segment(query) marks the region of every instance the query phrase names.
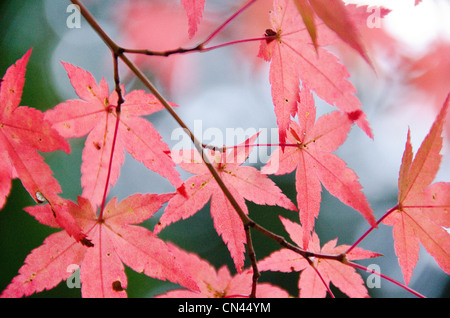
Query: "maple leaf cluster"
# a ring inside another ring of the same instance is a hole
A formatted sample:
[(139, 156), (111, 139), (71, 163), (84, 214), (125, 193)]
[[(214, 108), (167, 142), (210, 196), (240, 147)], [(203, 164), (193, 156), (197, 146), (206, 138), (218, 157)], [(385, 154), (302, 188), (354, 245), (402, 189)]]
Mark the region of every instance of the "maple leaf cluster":
[[(441, 164), (442, 135), (450, 98), (446, 101), (414, 158), (409, 131), (398, 180), (398, 205), (377, 221), (355, 173), (335, 152), (345, 141), (355, 123), (372, 139), (373, 134), (346, 68), (325, 46), (341, 41), (350, 46), (367, 62), (372, 63), (357, 32), (369, 16), (365, 6), (346, 5), (340, 0), (327, 1), (309, 0), (274, 0), (269, 16), (271, 27), (265, 32), (257, 55), (270, 63), (269, 81), (279, 132), (279, 147), (272, 153), (270, 161), (261, 169), (244, 165), (259, 135), (252, 136), (242, 144), (220, 149), (188, 149), (172, 152), (146, 116), (165, 109), (161, 99), (143, 90), (110, 90), (104, 78), (98, 82), (89, 72), (71, 64), (61, 62), (79, 99), (68, 100), (43, 113), (33, 108), (19, 106), (31, 49), (5, 72), (0, 89), (0, 209), (4, 206), (11, 189), (11, 180), (17, 177), (38, 205), (24, 209), (43, 225), (62, 230), (48, 236), (42, 244), (28, 255), (18, 274), (2, 293), (2, 297), (21, 297), (53, 288), (72, 274), (66, 270), (71, 263), (79, 265), (82, 297), (127, 297), (127, 280), (125, 266), (154, 278), (173, 282), (183, 288), (165, 293), (159, 297), (248, 297), (253, 287), (253, 270), (245, 268), (248, 225), (237, 211), (249, 216), (246, 200), (261, 205), (277, 206), (298, 214), (298, 222), (279, 217), (294, 244), (305, 254), (284, 247), (254, 264), (262, 271), (301, 272), (298, 283), (299, 297), (326, 297), (332, 284), (350, 297), (369, 297), (362, 279), (350, 261), (382, 256), (355, 246), (337, 245), (337, 238), (322, 245), (314, 229), (320, 211), (322, 186), (332, 195), (361, 214), (371, 228), (375, 228), (382, 222), (393, 227), (396, 254), (407, 286), (417, 262), (420, 242), (446, 273), (450, 273), (450, 237), (449, 232), (450, 182), (432, 183)], [(234, 277), (226, 266), (216, 269), (204, 259), (159, 238), (158, 234), (171, 224), (191, 217), (209, 203), (215, 229), (226, 245), (237, 271)], [(117, 197), (106, 202), (109, 191), (118, 181), (126, 152), (147, 168), (167, 179), (175, 189), (171, 194), (134, 194), (118, 202)], [(70, 153), (69, 138), (85, 138), (81, 168), (81, 183), (83, 190), (76, 203), (62, 198), (60, 185), (39, 153), (60, 150)], [(181, 0), (188, 19), (188, 37), (193, 38), (202, 20), (206, 0)], [(296, 202), (292, 202), (269, 176), (295, 172)], [(290, 297), (284, 289), (266, 283), (258, 283), (255, 297)], [(314, 95), (338, 109), (318, 118)], [(163, 208), (163, 214), (152, 232), (141, 224)], [(180, 177), (177, 166), (193, 175), (185, 180)]]

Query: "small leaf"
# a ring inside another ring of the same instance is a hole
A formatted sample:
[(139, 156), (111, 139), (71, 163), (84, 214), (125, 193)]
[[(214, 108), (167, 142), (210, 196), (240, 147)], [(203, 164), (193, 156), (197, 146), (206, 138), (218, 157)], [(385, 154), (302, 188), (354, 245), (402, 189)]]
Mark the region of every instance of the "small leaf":
[[(273, 253), (266, 258), (258, 262), (258, 268), (262, 271), (279, 271), (284, 272), (299, 271), (301, 272), (298, 284), (300, 298), (321, 298), (326, 296), (327, 290), (331, 283), (348, 296), (361, 298), (368, 297), (368, 293), (361, 276), (357, 273), (355, 269), (336, 260), (314, 258), (312, 261), (315, 269), (309, 264), (303, 256), (287, 249), (282, 249)], [(336, 240), (329, 241), (324, 246), (320, 247), (319, 239), (315, 231), (311, 234), (303, 229), (301, 225), (287, 219), (280, 217), (283, 224), (292, 239), (299, 247), (303, 248), (303, 233), (307, 233), (310, 247), (308, 251), (330, 255), (339, 255), (346, 250), (349, 246), (336, 246)], [(353, 259), (361, 259), (381, 256), (379, 254), (358, 248), (358, 250), (354, 252)], [(321, 279), (317, 272), (321, 274)]]
[[(210, 298), (247, 297), (251, 294), (252, 284), (252, 270), (245, 270), (232, 276), (227, 267), (223, 266), (217, 270), (208, 262), (202, 259), (197, 255), (193, 253), (189, 253), (172, 244), (169, 244), (170, 249), (185, 270), (191, 274), (193, 278), (198, 284), (200, 290), (199, 292), (182, 289), (177, 289), (171, 290), (163, 294), (157, 296), (157, 298), (189, 298), (193, 297), (198, 298)], [(267, 283), (258, 283), (256, 294), (256, 298), (287, 298), (289, 295), (285, 290)]]

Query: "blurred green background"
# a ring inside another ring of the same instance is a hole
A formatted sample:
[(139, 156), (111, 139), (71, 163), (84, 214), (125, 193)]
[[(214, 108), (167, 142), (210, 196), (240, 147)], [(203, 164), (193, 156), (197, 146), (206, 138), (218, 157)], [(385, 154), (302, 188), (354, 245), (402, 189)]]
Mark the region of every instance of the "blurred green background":
[[(80, 66), (93, 73), (99, 81), (103, 75), (111, 84), (111, 66), (108, 50), (83, 19), (81, 28), (70, 30), (65, 24), (68, 14), (65, 10), (70, 1), (54, 0), (15, 0), (0, 2), (0, 70), (2, 74), (32, 46), (33, 50), (27, 69), (26, 80), (21, 105), (33, 107), (44, 111), (67, 99), (75, 96), (59, 62), (63, 60)], [(46, 236), (56, 231), (40, 224), (22, 209), (34, 204), (18, 180), (14, 180), (11, 193), (4, 208), (0, 212), (0, 289), (4, 290), (16, 274), (31, 250), (41, 245)], [(173, 242), (186, 250), (196, 252), (217, 268), (226, 264), (234, 274), (234, 266), (225, 246), (214, 230), (208, 206), (187, 220), (173, 224), (160, 234), (163, 239)], [(322, 199), (323, 203), (316, 228), (322, 244), (339, 236), (339, 244), (350, 244), (368, 229), (367, 224), (358, 214), (327, 193), (324, 188)], [(73, 200), (81, 193), (80, 176), (81, 153), (84, 139), (71, 140), (72, 151), (70, 155), (60, 152), (43, 154), (63, 189), (63, 197)], [(158, 191), (162, 192), (171, 191), (167, 184), (156, 175), (147, 171), (127, 157), (121, 179), (110, 195), (121, 199), (134, 192)], [(450, 279), (426, 254), (422, 253), (410, 287), (430, 297), (450, 297)], [(382, 260), (361, 261), (364, 266), (374, 263), (379, 264), (383, 273), (402, 282), (402, 278), (392, 246), (391, 228), (382, 226), (362, 242), (361, 246), (385, 255)], [(127, 268), (129, 297), (151, 297), (175, 286), (137, 273)], [(259, 206), (249, 203), (250, 217), (275, 232), (286, 236), (277, 215), (297, 220), (295, 213), (275, 207)], [(86, 1), (92, 11), (100, 20), (113, 37), (119, 32), (110, 15), (116, 1)], [(264, 272), (260, 281), (267, 281), (284, 288), (293, 296), (297, 296), (298, 273), (285, 274)], [(386, 192), (368, 197), (378, 218), (396, 203), (396, 188), (387, 187)], [(173, 145), (170, 135), (177, 125), (165, 114), (158, 114), (150, 118), (168, 143)], [(382, 281), (382, 289), (368, 289), (372, 297), (412, 297), (409, 293), (386, 281)], [(253, 231), (257, 258), (262, 259), (280, 246)], [(80, 297), (80, 289), (69, 289), (63, 281), (57, 288), (37, 294), (30, 297)], [(295, 201), (294, 175), (273, 178), (288, 197)], [(357, 157), (362, 145), (347, 146), (343, 155)], [(209, 91), (212, 97), (220, 89), (226, 92), (239, 92), (238, 89), (218, 85)], [(181, 105), (195, 103), (188, 99), (183, 100), (183, 95), (168, 95)], [(212, 53), (204, 57), (209, 64), (216, 61), (218, 53)], [(142, 224), (151, 230), (157, 221), (157, 217)], [(273, 113), (268, 113), (269, 128), (275, 127)], [(264, 95), (267, 110), (271, 109), (270, 95)], [(190, 118), (202, 119), (203, 111), (193, 114), (189, 113)], [(127, 87), (140, 87), (138, 82), (128, 81)], [(361, 137), (357, 136), (347, 142), (361, 142)], [(393, 174), (390, 181), (395, 186), (397, 175)], [(402, 131), (400, 139), (404, 139), (407, 133)], [(237, 77), (230, 75), (224, 75), (224, 79)], [(192, 95), (206, 88), (199, 87)], [(215, 99), (220, 104), (220, 92)], [(234, 71), (240, 66), (233, 66), (230, 71)], [(216, 116), (216, 120), (220, 121), (222, 116)], [(214, 126), (213, 120), (207, 125)], [(397, 154), (396, 165), (400, 162)], [(364, 279), (367, 273), (361, 273)], [(340, 296), (338, 290), (332, 289)], [(363, 179), (366, 184), (371, 182)], [(263, 112), (257, 115), (263, 117)]]

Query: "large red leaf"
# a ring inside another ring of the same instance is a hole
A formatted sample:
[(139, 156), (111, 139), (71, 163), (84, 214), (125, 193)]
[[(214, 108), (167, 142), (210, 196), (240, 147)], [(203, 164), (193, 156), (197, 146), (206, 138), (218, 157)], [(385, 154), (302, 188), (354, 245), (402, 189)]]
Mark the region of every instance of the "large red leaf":
[(302, 90), (300, 98), (302, 102), (298, 104), (298, 123), (293, 121), (290, 125), (290, 129), (287, 135), (287, 141), (291, 146), (286, 146), (284, 150), (280, 148), (275, 150), (266, 166), (262, 169), (263, 173), (280, 175), (296, 171), (296, 179), (297, 201), (302, 225), (305, 232), (303, 244), (307, 248), (309, 232), (313, 230), (315, 219), (319, 214), (321, 198), (321, 183), (333, 195), (362, 214), (371, 225), (375, 225), (375, 218), (367, 200), (361, 189), (362, 188), (354, 171), (347, 167), (344, 161), (332, 153), (345, 141), (353, 123), (352, 119), (347, 114), (336, 111), (325, 115), (316, 120), (316, 111), (313, 96), (306, 87)]
[[(134, 225), (142, 222), (152, 216), (174, 194), (164, 194), (160, 195), (150, 194), (143, 195), (135, 194), (118, 203), (114, 197), (106, 206), (102, 218), (97, 217), (90, 202), (82, 197), (78, 198), (78, 205), (69, 201), (67, 205), (70, 212), (76, 219), (90, 238), (93, 246), (87, 247), (77, 243), (66, 234), (65, 230), (48, 236), (43, 245), (32, 251), (19, 271), (19, 275), (15, 277), (3, 292), (1, 297), (18, 297), (27, 296), (33, 293), (52, 288), (72, 274), (68, 268), (77, 264), (80, 268), (81, 291), (83, 297), (126, 297), (127, 279), (125, 273), (124, 264), (136, 271), (157, 279), (172, 281), (190, 289), (198, 291), (196, 283), (181, 268), (165, 243), (144, 227)], [(55, 227), (48, 205), (28, 208), (28, 212), (36, 217), (40, 222)]]
[(442, 146), (442, 134), (445, 117), (450, 103), (450, 95), (449, 95), (428, 134), (422, 143), (414, 158), (409, 131), (400, 169), (398, 184), (399, 188), (397, 209), (390, 214), (383, 222), (393, 227), (393, 232), (395, 243), (395, 248), (406, 284), (408, 285), (419, 257), (420, 242), (428, 252), (433, 256), (438, 264), (446, 273), (450, 273), (450, 234), (444, 229), (450, 227), (450, 182), (439, 182), (432, 184), (439, 169), (442, 157), (440, 153)]
[[(155, 230), (156, 234), (168, 225), (181, 219), (185, 219), (193, 215), (198, 211), (211, 199), (211, 212), (216, 230), (226, 244), (234, 261), (237, 270), (242, 271), (244, 263), (244, 257), (246, 237), (243, 224), (237, 213), (203, 162), (199, 153), (194, 150), (181, 150), (178, 156), (174, 157), (183, 169), (196, 175), (185, 181), (184, 188), (186, 193), (178, 194), (170, 200)], [(268, 177), (262, 174), (256, 168), (242, 165), (246, 159), (256, 136), (255, 136), (228, 152), (212, 151), (205, 151), (203, 155), (207, 155), (225, 184), (243, 211), (248, 214), (245, 199), (261, 205), (276, 205), (291, 210), (296, 210), (295, 206)]]
[[(158, 173), (169, 180), (176, 188), (183, 183), (175, 169), (175, 164), (170, 157), (170, 149), (148, 120), (140, 117), (151, 114), (159, 110), (163, 109), (163, 105), (152, 95), (140, 90), (131, 92), (124, 95), (125, 102), (121, 106), (120, 120), (117, 133), (115, 129), (117, 117), (116, 108), (118, 99), (115, 90), (110, 96), (108, 85), (104, 79), (97, 85), (95, 80), (90, 73), (67, 63), (62, 63), (67, 71), (72, 84), (77, 94), (82, 100), (70, 100), (58, 105), (53, 109), (46, 112), (45, 117), (61, 135), (67, 138), (80, 137), (88, 134), (82, 156), (82, 164), (81, 168), (82, 176), (83, 197), (88, 198), (95, 207), (101, 202), (105, 187), (112, 155), (110, 184), (114, 185), (118, 178), (121, 166), (124, 159), (124, 149), (148, 168)], [(117, 137), (113, 153), (113, 141), (116, 132)]]

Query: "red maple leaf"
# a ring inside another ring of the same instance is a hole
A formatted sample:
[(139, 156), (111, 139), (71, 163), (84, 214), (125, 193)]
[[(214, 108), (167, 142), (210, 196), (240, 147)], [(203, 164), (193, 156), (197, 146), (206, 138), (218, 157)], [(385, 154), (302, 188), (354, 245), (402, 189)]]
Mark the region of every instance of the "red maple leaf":
[[(197, 151), (193, 150), (180, 150), (178, 158), (174, 156), (174, 160), (179, 163), (181, 168), (196, 175), (186, 180), (184, 184), (185, 193), (174, 196), (169, 202), (155, 230), (157, 234), (166, 226), (181, 219), (185, 219), (193, 215), (198, 211), (211, 199), (211, 212), (216, 230), (226, 244), (235, 263), (236, 268), (239, 272), (243, 269), (246, 237), (243, 224), (237, 213), (213, 177)], [(247, 158), (256, 135), (227, 152), (205, 150), (204, 155), (208, 157), (223, 181), (243, 211), (247, 214), (248, 210), (244, 200), (248, 200), (260, 205), (276, 205), (291, 210), (296, 210), (295, 206), (281, 191), (272, 180), (253, 167), (242, 165)]]
[(376, 223), (373, 213), (365, 196), (361, 190), (361, 186), (354, 171), (347, 167), (344, 161), (332, 153), (345, 141), (353, 123), (353, 118), (344, 113), (337, 111), (325, 115), (316, 120), (316, 109), (313, 96), (305, 86), (301, 92), (300, 98), (302, 102), (298, 104), (298, 122), (292, 121), (287, 137), (287, 141), (291, 146), (286, 146), (284, 150), (279, 148), (274, 151), (268, 164), (262, 169), (262, 173), (280, 175), (290, 173), (296, 169), (296, 182), (297, 200), (300, 216), (300, 220), (305, 233), (303, 245), (307, 248), (309, 233), (314, 227), (315, 219), (319, 214), (321, 198), (321, 183), (334, 196), (338, 198), (344, 203), (352, 207), (361, 213), (372, 226)]
[[(110, 95), (108, 85), (104, 79), (97, 85), (92, 75), (88, 72), (71, 64), (63, 63), (68, 73), (71, 83), (81, 100), (70, 100), (58, 105), (46, 112), (45, 117), (61, 135), (67, 138), (88, 136), (83, 150), (81, 171), (82, 175), (81, 182), (83, 189), (82, 196), (89, 199), (95, 207), (101, 202), (110, 166), (111, 170), (110, 184), (114, 185), (118, 178), (121, 166), (124, 160), (124, 148), (136, 159), (141, 162), (148, 168), (158, 173), (169, 180), (176, 188), (183, 183), (175, 169), (175, 164), (170, 157), (170, 149), (148, 120), (140, 117), (151, 114), (159, 110), (163, 109), (163, 105), (158, 101), (156, 97), (141, 90), (132, 91), (124, 96), (125, 102), (121, 105), (120, 122), (115, 133), (117, 114), (116, 110), (118, 98), (116, 90)], [(117, 137), (113, 152), (113, 141), (116, 132)], [(111, 155), (114, 156), (110, 165)]]
[[(54, 287), (73, 273), (67, 270), (74, 265), (79, 265), (80, 271), (81, 291), (83, 297), (126, 297), (127, 280), (123, 263), (136, 271), (157, 279), (172, 281), (188, 288), (199, 291), (197, 285), (181, 268), (165, 243), (144, 227), (134, 225), (150, 218), (166, 202), (171, 198), (174, 194), (164, 194), (160, 195), (152, 194), (135, 194), (118, 203), (115, 197), (106, 206), (102, 217), (97, 216), (90, 202), (82, 197), (78, 197), (78, 205), (68, 200), (67, 204), (69, 212), (75, 217), (86, 233), (92, 239), (93, 246), (87, 247), (77, 243), (67, 235), (67, 231), (62, 231), (52, 234), (45, 239), (44, 244), (34, 250), (27, 257), (17, 276), (12, 281), (2, 293), (2, 297), (20, 297)], [(48, 205), (27, 208), (28, 212), (33, 215), (42, 223), (49, 226), (58, 227), (53, 219)]]
[[(368, 297), (367, 290), (361, 277), (354, 268), (341, 262), (336, 260), (315, 258), (313, 261), (316, 270), (312, 267), (304, 257), (288, 249), (282, 249), (273, 253), (258, 263), (258, 268), (262, 271), (277, 271), (289, 273), (293, 271), (301, 271), (300, 278), (298, 284), (299, 290), (299, 297), (304, 298), (318, 298), (325, 297), (328, 289), (331, 283), (350, 297)], [(347, 250), (350, 246), (344, 245), (336, 246), (337, 239), (327, 242), (324, 246), (320, 247), (320, 240), (315, 232), (311, 233), (307, 232), (310, 240), (310, 247), (309, 251), (329, 255), (339, 255)], [(292, 241), (302, 247), (304, 232), (302, 226), (287, 219), (280, 217), (281, 220)], [(378, 257), (382, 255), (359, 248), (356, 248), (346, 255), (347, 260), (354, 260)]]
[[(349, 74), (345, 66), (339, 63), (338, 58), (323, 47), (336, 41), (336, 34), (330, 35), (330, 31), (323, 24), (316, 26), (320, 35), (317, 49), (313, 44), (308, 31), (293, 1), (289, 0), (275, 0), (273, 9), (270, 14), (272, 28), (266, 31), (267, 40), (261, 42), (259, 56), (271, 62), (269, 78), (272, 89), (272, 96), (279, 128), (280, 142), (284, 143), (290, 122), (290, 117), (295, 115), (300, 87), (300, 79), (302, 84), (311, 88), (321, 99), (347, 113), (360, 112), (360, 116), (356, 122), (369, 136), (373, 136), (365, 115), (360, 109), (361, 103), (355, 95), (356, 91), (352, 83), (348, 81)], [(365, 13), (355, 6), (349, 6), (347, 10), (353, 9), (354, 13), (346, 13), (354, 20), (361, 20)]]
[(446, 273), (450, 274), (450, 235), (445, 228), (450, 228), (450, 182), (437, 182), (432, 184), (438, 171), (442, 157), (440, 153), (442, 146), (442, 134), (445, 116), (450, 104), (450, 94), (447, 99), (431, 128), (413, 159), (413, 153), (409, 131), (400, 169), (398, 184), (399, 190), (397, 208), (382, 221), (386, 224), (393, 226), (394, 244), (406, 285), (409, 284), (411, 276), (419, 258), (420, 242), (428, 252), (433, 256), (438, 264)]
[(206, 0), (181, 0), (183, 6), (186, 12), (188, 17), (189, 29), (188, 34), (189, 32), (189, 37), (191, 38), (196, 34), (198, 25), (201, 21)]
[(39, 110), (23, 106), (19, 106), (25, 81), (26, 66), (32, 51), (31, 48), (26, 54), (7, 70), (2, 82), (0, 94), (0, 209), (4, 204), (11, 188), (11, 179), (19, 178), (25, 188), (36, 202), (48, 201), (52, 208), (57, 222), (78, 240), (84, 240), (84, 236), (72, 217), (65, 212), (63, 200), (57, 194), (62, 192), (58, 182), (52, 175), (52, 171), (37, 151), (47, 152), (61, 150), (70, 153), (70, 147), (67, 141), (52, 128), (50, 123), (44, 120), (44, 115)]
[[(226, 264), (217, 270), (208, 262), (195, 254), (187, 252), (169, 243), (172, 252), (176, 257), (178, 262), (186, 272), (190, 273), (194, 281), (196, 281), (200, 290), (199, 292), (183, 289), (178, 289), (172, 290), (158, 296), (156, 298), (225, 298), (248, 297), (252, 289), (252, 270), (247, 270), (232, 276)], [(256, 291), (256, 298), (286, 298), (290, 295), (286, 291), (276, 286), (266, 283), (258, 283)]]

